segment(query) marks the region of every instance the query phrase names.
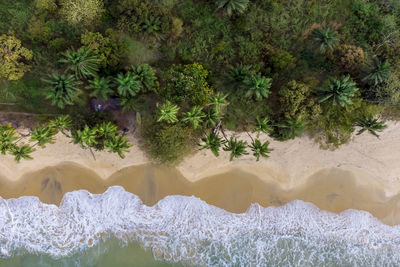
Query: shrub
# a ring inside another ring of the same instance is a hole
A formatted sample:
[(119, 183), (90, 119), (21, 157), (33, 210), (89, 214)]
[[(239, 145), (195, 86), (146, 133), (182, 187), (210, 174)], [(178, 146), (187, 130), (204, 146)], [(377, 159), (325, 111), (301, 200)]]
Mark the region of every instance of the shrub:
[(67, 21), (72, 24), (82, 24), (85, 26), (89, 26), (96, 22), (104, 12), (103, 4), (102, 0), (61, 0), (60, 3), (61, 4), (60, 15)]
[(362, 48), (360, 47), (355, 46), (351, 45), (343, 45), (337, 48), (335, 52), (337, 63), (341, 69), (342, 69), (346, 72), (356, 75), (358, 72), (358, 70), (363, 63), (364, 61), (364, 52)]
[(57, 5), (55, 0), (35, 0), (34, 2), (34, 6), (38, 13), (45, 11), (52, 12), (56, 10), (57, 9)]

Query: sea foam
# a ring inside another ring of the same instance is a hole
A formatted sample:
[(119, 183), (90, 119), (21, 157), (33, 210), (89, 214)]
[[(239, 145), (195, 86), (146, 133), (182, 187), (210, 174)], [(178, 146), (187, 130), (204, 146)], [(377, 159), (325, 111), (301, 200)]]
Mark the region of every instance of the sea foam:
[(30, 253), (44, 253), (56, 258), (68, 256), (95, 245), (101, 240), (113, 237), (129, 242), (135, 241), (152, 250), (156, 258), (173, 262), (205, 266), (248, 266), (285, 265), (373, 265), (378, 266), (397, 265), (400, 261), (400, 226), (389, 226), (382, 223), (367, 212), (355, 210), (348, 210), (338, 214), (322, 211), (312, 204), (301, 201), (295, 201), (280, 207), (272, 207), (264, 208), (256, 204), (251, 205), (246, 213), (238, 214), (231, 213), (211, 205), (195, 197), (177, 196), (168, 196), (151, 207), (144, 205), (138, 196), (125, 191), (122, 187), (112, 186), (104, 194), (92, 194), (83, 190), (67, 193), (59, 206), (44, 204), (36, 197), (25, 197), (5, 200), (0, 197), (0, 256), (4, 258), (10, 257), (22, 249)]

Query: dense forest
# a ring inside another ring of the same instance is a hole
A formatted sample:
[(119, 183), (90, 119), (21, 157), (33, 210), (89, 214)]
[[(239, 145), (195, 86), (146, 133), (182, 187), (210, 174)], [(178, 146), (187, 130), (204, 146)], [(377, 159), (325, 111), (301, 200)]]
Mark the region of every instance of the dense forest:
[[(396, 0), (128, 0), (0, 0), (0, 109), (43, 114), (40, 118), (44, 124), (39, 129), (44, 140), (55, 133), (54, 124), (63, 120), (67, 123), (75, 142), (100, 150), (106, 148), (123, 156), (120, 149), (125, 150), (129, 147), (124, 136), (116, 131), (108, 112), (91, 110), (90, 99), (118, 99), (123, 113), (136, 117), (143, 146), (154, 159), (166, 163), (175, 163), (195, 149), (208, 148), (217, 156), (221, 148), (231, 152), (231, 159), (252, 151), (257, 159), (268, 156), (268, 142), (262, 143), (257, 139), (261, 131), (282, 142), (306, 133), (315, 138), (323, 148), (334, 148), (348, 141), (357, 126), (374, 134), (384, 128), (383, 118), (396, 115), (400, 102), (400, 3)], [(226, 136), (226, 130), (245, 131), (252, 135), (252, 144)], [(106, 138), (117, 133), (117, 140)], [(3, 138), (9, 130), (3, 127)], [(63, 116), (55, 119), (54, 114)]]

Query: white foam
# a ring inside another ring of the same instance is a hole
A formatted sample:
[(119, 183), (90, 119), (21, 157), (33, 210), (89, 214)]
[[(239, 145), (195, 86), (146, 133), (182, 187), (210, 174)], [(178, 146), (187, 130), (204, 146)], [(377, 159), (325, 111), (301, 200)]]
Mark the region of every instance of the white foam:
[(151, 207), (144, 205), (137, 196), (125, 191), (122, 187), (112, 186), (103, 194), (92, 194), (83, 190), (66, 193), (59, 207), (41, 203), (37, 197), (24, 197), (6, 200), (0, 198), (0, 257), (10, 257), (13, 252), (22, 248), (31, 253), (45, 253), (55, 257), (67, 256), (96, 244), (102, 239), (113, 236), (123, 240), (136, 241), (153, 250), (155, 257), (170, 261), (209, 266), (257, 266), (281, 264), (310, 265), (388, 265), (400, 262), (400, 226), (386, 226), (367, 212), (354, 210), (350, 210), (337, 214), (320, 210), (312, 204), (300, 201), (294, 201), (284, 206), (264, 208), (256, 204), (252, 205), (246, 213), (234, 214), (206, 203), (195, 197), (175, 196), (168, 196)]

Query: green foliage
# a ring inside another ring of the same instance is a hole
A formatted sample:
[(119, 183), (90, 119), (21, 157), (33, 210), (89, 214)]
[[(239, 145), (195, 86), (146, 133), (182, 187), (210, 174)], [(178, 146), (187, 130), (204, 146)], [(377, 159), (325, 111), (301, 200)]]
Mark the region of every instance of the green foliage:
[(242, 13), (245, 11), (249, 2), (249, 0), (216, 0), (216, 2), (217, 8), (222, 9), (227, 12), (228, 15), (230, 16), (235, 13), (241, 14)]
[(244, 155), (245, 155), (249, 154), (246, 151), (247, 146), (247, 142), (240, 140), (238, 142), (237, 138), (231, 137), (224, 145), (224, 151), (229, 151), (231, 152), (230, 156), (230, 160), (231, 162), (234, 158), (238, 158)]
[(52, 12), (56, 11), (57, 7), (56, 1), (54, 0), (34, 0), (34, 6), (38, 13), (41, 12), (47, 11), (48, 12)]
[(312, 32), (310, 36), (311, 40), (314, 42), (314, 46), (319, 49), (319, 53), (324, 54), (327, 50), (329, 51), (333, 51), (335, 46), (339, 41), (337, 34), (338, 35), (336, 31), (333, 31), (329, 28), (317, 28), (312, 31)]
[(26, 144), (23, 144), (19, 146), (15, 145), (11, 148), (10, 154), (14, 156), (16, 162), (19, 163), (21, 159), (31, 160), (33, 159), (30, 155), (31, 153), (35, 151), (35, 149), (30, 146)]
[(387, 126), (384, 122), (372, 117), (373, 116), (368, 116), (370, 117), (365, 117), (358, 119), (355, 125), (360, 127), (362, 128), (358, 131), (357, 135), (359, 135), (366, 131), (370, 132), (370, 133), (378, 138), (379, 138), (379, 135), (376, 133), (383, 131)]
[(105, 100), (109, 98), (109, 96), (113, 94), (114, 92), (110, 87), (110, 80), (106, 77), (100, 77), (96, 76), (91, 80), (89, 81), (89, 85), (85, 88), (93, 90), (90, 95), (90, 96), (101, 99)]
[(224, 110), (225, 107), (229, 105), (229, 103), (227, 100), (228, 95), (227, 94), (223, 94), (220, 92), (217, 93), (212, 95), (210, 98), (208, 105), (209, 105), (213, 106), (216, 113), (218, 114), (222, 114)]
[(258, 139), (255, 139), (249, 147), (250, 147), (253, 152), (253, 154), (256, 158), (257, 161), (259, 161), (260, 157), (268, 158), (269, 156), (268, 154), (273, 150), (269, 148), (269, 141), (267, 141), (263, 143)]
[(351, 74), (356, 75), (358, 74), (358, 70), (363, 63), (364, 61), (364, 57), (365, 57), (363, 49), (360, 47), (355, 46), (351, 45), (343, 45), (337, 48), (335, 52), (337, 60), (338, 65), (345, 71)]
[(122, 97), (133, 97), (137, 95), (142, 89), (142, 84), (138, 79), (138, 77), (134, 75), (130, 72), (129, 71), (124, 74), (120, 73), (117, 76), (114, 80), (114, 82), (117, 87), (118, 94)]
[(202, 110), (203, 110), (203, 108), (199, 106), (193, 106), (191, 110), (187, 112), (185, 112), (183, 117), (182, 121), (185, 122), (192, 124), (193, 128), (196, 129), (197, 129), (200, 123), (202, 122), (204, 117), (206, 117), (206, 116)]
[(161, 105), (158, 102), (157, 105), (158, 113), (159, 113), (158, 117), (157, 122), (166, 121), (166, 122), (171, 124), (172, 123), (178, 122), (177, 113), (178, 115), (179, 107), (176, 105), (172, 104), (168, 101), (167, 101)]
[(15, 128), (12, 128), (11, 125), (0, 125), (0, 150), (1, 154), (5, 155), (8, 152), (12, 150), (14, 146), (14, 142), (19, 138), (15, 136)]
[(116, 153), (122, 158), (125, 158), (125, 152), (129, 152), (128, 148), (131, 147), (131, 144), (130, 144), (125, 136), (118, 136), (114, 137), (105, 141), (105, 146), (108, 150), (109, 152)]
[(257, 131), (257, 135), (258, 137), (261, 132), (263, 133), (268, 134), (273, 130), (273, 128), (270, 121), (268, 117), (261, 118), (257, 117), (256, 120), (255, 128), (254, 129), (256, 133)]
[(287, 119), (281, 123), (278, 124), (273, 133), (273, 136), (279, 140), (283, 141), (291, 139), (293, 139), (296, 137), (300, 137), (304, 129), (304, 125), (302, 121), (298, 120), (291, 119)]
[(141, 64), (143, 65), (132, 66), (131, 69), (133, 76), (137, 77), (141, 84), (144, 92), (147, 92), (155, 89), (158, 85), (158, 81), (154, 71), (150, 65), (146, 64)]
[(364, 69), (365, 75), (363, 79), (361, 80), (368, 82), (371, 86), (376, 86), (385, 82), (389, 79), (390, 75), (390, 67), (388, 62), (386, 61), (383, 62), (379, 60), (380, 59), (376, 57), (373, 59), (373, 63), (368, 66)]
[(226, 76), (228, 86), (233, 88), (233, 89), (237, 90), (243, 86), (244, 82), (244, 80), (251, 75), (250, 67), (239, 64), (239, 65), (230, 68), (227, 73)]
[(78, 97), (82, 92), (79, 88), (80, 82), (76, 80), (73, 75), (62, 75), (54, 74), (49, 76), (49, 78), (44, 80), (44, 82), (48, 83), (50, 87), (49, 86), (49, 91), (46, 96), (46, 98), (51, 100), (51, 104), (57, 106), (62, 109), (67, 105), (73, 105), (76, 101)]
[(319, 101), (321, 103), (326, 101), (330, 99), (334, 104), (338, 104), (343, 107), (346, 105), (353, 104), (350, 98), (354, 96), (358, 89), (355, 82), (351, 80), (350, 76), (344, 76), (339, 80), (331, 78), (328, 86), (324, 87), (319, 87), (317, 90), (323, 94)]
[(74, 24), (81, 24), (85, 26), (89, 26), (97, 22), (104, 12), (103, 1), (101, 0), (60, 0), (59, 2), (61, 6), (59, 12), (62, 17), (69, 23)]
[(52, 127), (58, 129), (62, 134), (67, 135), (66, 132), (66, 130), (71, 130), (72, 126), (72, 121), (70, 116), (68, 115), (62, 115), (53, 120), (50, 120), (48, 124), (49, 127)]
[(256, 101), (257, 100), (262, 100), (263, 98), (267, 98), (270, 93), (270, 88), (272, 84), (272, 82), (271, 84), (272, 79), (264, 77), (259, 74), (254, 74), (256, 75), (251, 75), (246, 77), (243, 82), (242, 88), (246, 90), (247, 90), (245, 96), (247, 97), (251, 97), (255, 96)]
[(34, 129), (32, 133), (30, 141), (37, 142), (38, 145), (43, 148), (45, 147), (47, 143), (51, 143), (50, 144), (54, 143), (54, 137), (57, 132), (57, 130), (55, 128), (51, 127), (48, 125), (43, 125), (36, 128)]
[(159, 94), (164, 98), (172, 102), (179, 103), (185, 102), (191, 105), (196, 105), (203, 106), (207, 101), (213, 92), (207, 81), (208, 72), (199, 62), (187, 65), (173, 65), (168, 71), (163, 74), (164, 86), (160, 88)]
[(116, 66), (119, 62), (124, 52), (125, 48), (121, 41), (118, 37), (116, 32), (111, 29), (107, 29), (104, 36), (99, 32), (91, 32), (87, 31), (81, 35), (81, 44), (86, 47), (88, 47), (99, 59), (101, 67), (112, 66)]
[(24, 73), (30, 70), (30, 66), (26, 63), (32, 59), (33, 55), (32, 51), (22, 46), (21, 41), (12, 35), (0, 35), (0, 79), (5, 78), (9, 80), (17, 80), (23, 77)]
[(211, 132), (201, 139), (204, 143), (205, 144), (200, 144), (201, 148), (201, 150), (204, 149), (210, 149), (213, 154), (217, 157), (219, 156), (219, 151), (222, 145), (225, 144), (226, 141), (219, 137), (218, 133), (217, 133), (214, 131)]
[(80, 47), (77, 51), (71, 50), (67, 50), (64, 54), (64, 58), (59, 61), (65, 63), (69, 64), (68, 69), (73, 71), (77, 79), (92, 77), (96, 76), (99, 69), (99, 65), (100, 61), (98, 57), (94, 54), (93, 54), (92, 50), (86, 47)]

